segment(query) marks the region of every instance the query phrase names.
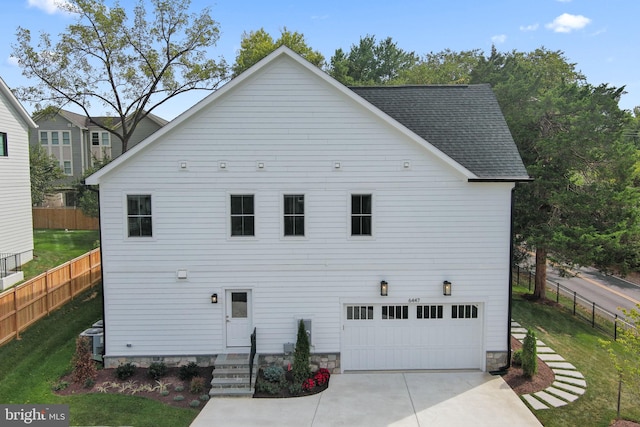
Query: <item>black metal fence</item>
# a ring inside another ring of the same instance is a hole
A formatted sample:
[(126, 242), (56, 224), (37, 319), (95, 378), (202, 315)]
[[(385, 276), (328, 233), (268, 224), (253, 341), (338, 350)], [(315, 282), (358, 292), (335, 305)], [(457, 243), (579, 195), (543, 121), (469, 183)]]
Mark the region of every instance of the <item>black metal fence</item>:
[(22, 270), (21, 269), (20, 254), (12, 254), (0, 253), (0, 278), (3, 278)]
[[(547, 280), (547, 291), (552, 293), (552, 295), (547, 295), (548, 299), (554, 299), (557, 303), (571, 312), (573, 316), (590, 324), (594, 328), (600, 330), (616, 339), (621, 328), (633, 328), (634, 326), (627, 322), (617, 314), (609, 311), (597, 305), (597, 303), (586, 298), (571, 289), (556, 282)], [(514, 285), (521, 287), (526, 287), (530, 293), (535, 286), (535, 273), (517, 266), (514, 272)]]

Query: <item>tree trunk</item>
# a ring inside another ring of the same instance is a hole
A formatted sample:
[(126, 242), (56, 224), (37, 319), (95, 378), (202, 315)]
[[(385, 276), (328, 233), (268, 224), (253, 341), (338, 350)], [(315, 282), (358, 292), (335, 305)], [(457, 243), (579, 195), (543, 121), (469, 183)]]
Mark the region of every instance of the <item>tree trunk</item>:
[(547, 253), (546, 248), (542, 247), (536, 247), (536, 254), (535, 283), (535, 287), (533, 297), (538, 300), (542, 300), (546, 299), (546, 281)]

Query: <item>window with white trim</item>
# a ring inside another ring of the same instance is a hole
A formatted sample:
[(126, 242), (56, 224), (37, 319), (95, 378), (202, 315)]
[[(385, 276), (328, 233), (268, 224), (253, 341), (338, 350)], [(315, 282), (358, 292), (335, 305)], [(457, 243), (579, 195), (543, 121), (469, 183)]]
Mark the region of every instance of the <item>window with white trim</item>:
[(101, 161), (106, 159), (110, 159), (112, 154), (112, 150), (110, 138), (110, 133), (106, 131), (91, 131), (91, 147), (92, 165), (96, 161)]
[(129, 237), (152, 237), (152, 216), (151, 195), (145, 194), (140, 195), (127, 195), (127, 210), (128, 232)]
[(452, 308), (452, 316), (451, 314), (452, 319), (459, 319), (478, 318), (478, 307), (475, 305), (466, 304), (468, 305), (453, 305)]
[(388, 319), (392, 319), (401, 320), (408, 319), (408, 305), (383, 305), (382, 308), (382, 320)]
[(295, 195), (284, 195), (283, 199), (284, 205), (284, 236), (305, 236), (305, 195), (297, 194)]
[(48, 131), (44, 130), (39, 132), (40, 139), (40, 143), (46, 150), (49, 155), (54, 157), (58, 160), (60, 168), (62, 169), (65, 175), (73, 176), (73, 168), (71, 132), (69, 131)]
[(372, 236), (372, 194), (351, 194), (351, 236)]
[(231, 236), (255, 236), (255, 220), (254, 199), (254, 195), (230, 195), (231, 215)]
[(347, 306), (347, 320), (372, 320), (374, 317), (374, 310), (373, 306)]
[(416, 308), (417, 319), (443, 319), (443, 305), (418, 305)]
[(8, 155), (8, 147), (7, 134), (8, 133), (0, 132), (0, 157), (7, 157)]

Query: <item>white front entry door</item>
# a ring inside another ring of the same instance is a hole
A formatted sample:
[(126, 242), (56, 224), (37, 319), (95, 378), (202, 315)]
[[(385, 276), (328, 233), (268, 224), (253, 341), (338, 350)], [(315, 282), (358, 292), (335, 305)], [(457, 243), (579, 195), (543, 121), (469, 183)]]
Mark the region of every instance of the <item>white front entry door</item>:
[(251, 347), (250, 337), (251, 333), (251, 292), (248, 290), (226, 290), (225, 306), (226, 314), (226, 339), (227, 347)]

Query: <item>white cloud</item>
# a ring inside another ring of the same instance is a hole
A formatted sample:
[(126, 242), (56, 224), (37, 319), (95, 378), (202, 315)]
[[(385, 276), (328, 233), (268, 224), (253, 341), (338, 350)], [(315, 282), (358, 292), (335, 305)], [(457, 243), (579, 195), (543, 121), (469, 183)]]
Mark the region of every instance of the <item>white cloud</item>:
[(496, 35), (491, 37), (492, 42), (498, 44), (504, 43), (506, 41), (507, 37), (506, 35), (502, 34), (500, 35)]
[(28, 0), (29, 7), (34, 7), (40, 9), (49, 14), (62, 13), (66, 13), (61, 9), (60, 9), (59, 5), (67, 3), (65, 0)]
[(19, 62), (18, 58), (17, 58), (13, 56), (9, 56), (7, 60), (7, 63), (12, 66), (19, 66)]
[(592, 21), (588, 18), (582, 15), (573, 15), (565, 13), (555, 18), (553, 22), (546, 24), (546, 28), (553, 30), (555, 32), (568, 33), (574, 30), (582, 29)]
[(527, 32), (530, 31), (535, 31), (539, 28), (539, 24), (538, 23), (534, 23), (536, 24), (533, 24), (525, 26), (520, 26), (520, 30), (523, 31)]

